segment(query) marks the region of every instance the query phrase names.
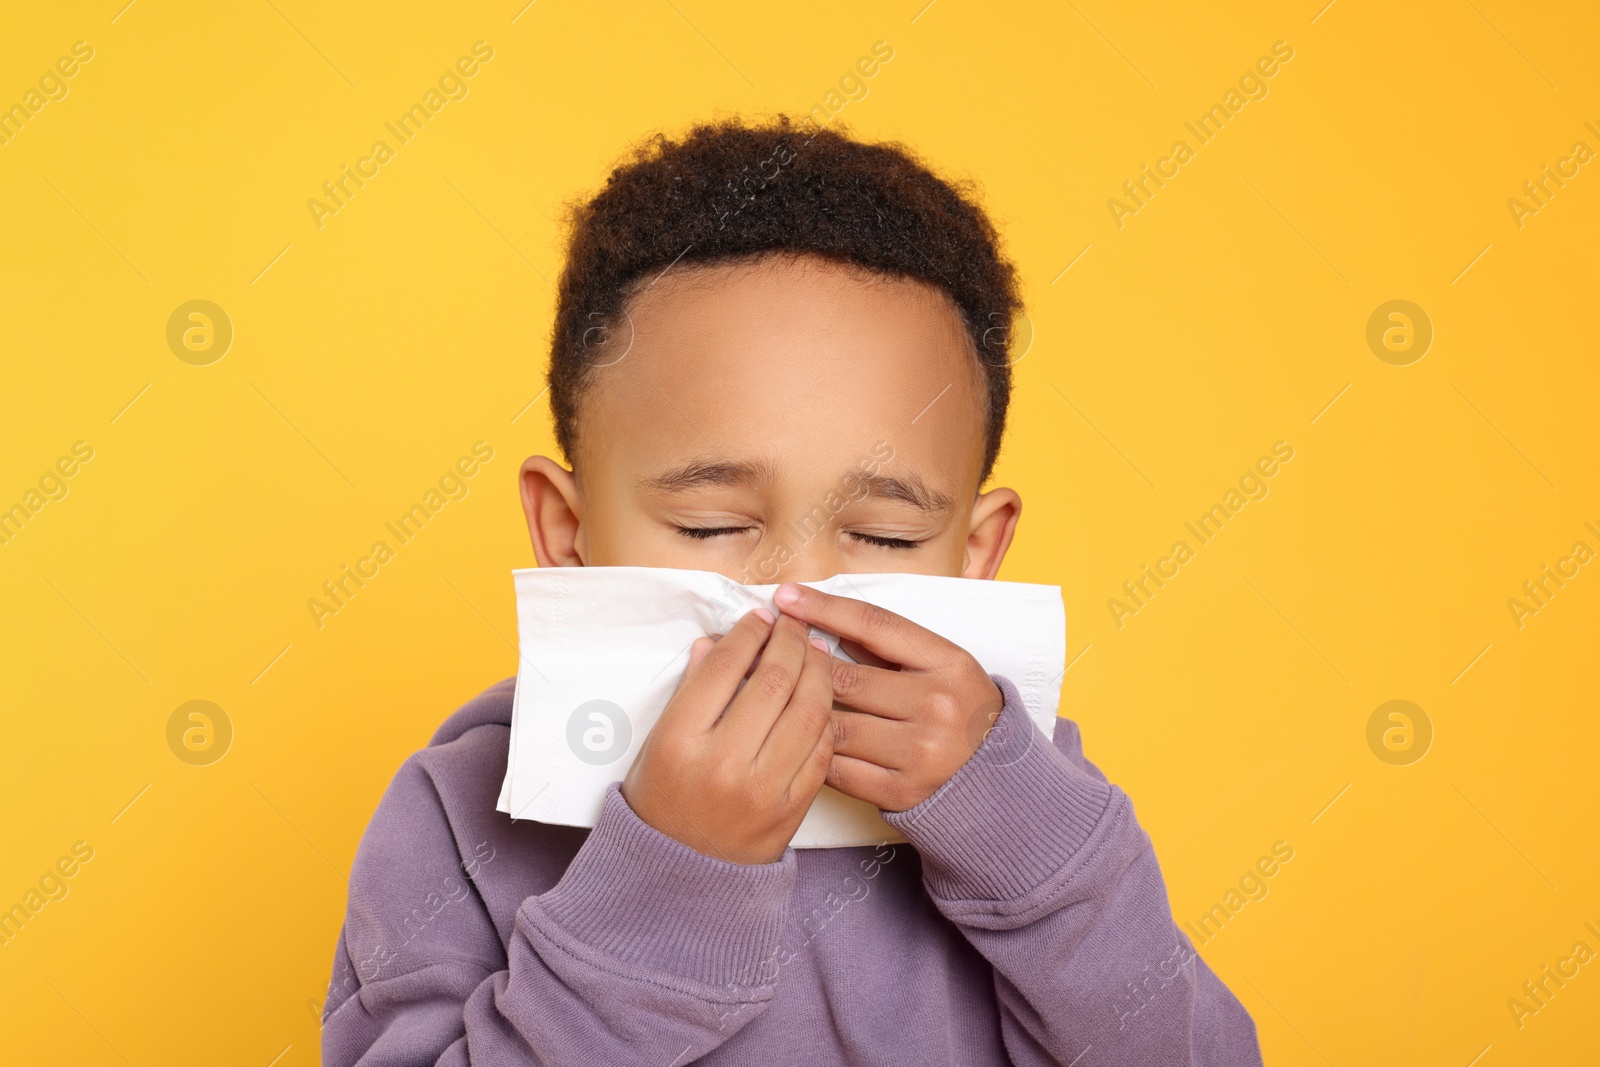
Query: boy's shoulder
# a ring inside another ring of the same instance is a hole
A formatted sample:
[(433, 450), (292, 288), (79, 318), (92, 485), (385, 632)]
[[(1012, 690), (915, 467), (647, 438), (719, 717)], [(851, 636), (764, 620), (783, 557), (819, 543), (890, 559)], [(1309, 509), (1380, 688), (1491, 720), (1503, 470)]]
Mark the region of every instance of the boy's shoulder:
[[(412, 753), (397, 773), (390, 790), (396, 799), (412, 797), (418, 786), (433, 792), (447, 813), (462, 813), (462, 817), (478, 820), (495, 811), (509, 753), (515, 678), (507, 678), (489, 687), (456, 710), (435, 730), (427, 746)], [(407, 798), (401, 804), (416, 802)]]
[(516, 678), (511, 677), (494, 684), (451, 714), (438, 728), (430, 739), (428, 747), (432, 748), (454, 742), (469, 732), (484, 726), (497, 726), (510, 727)]
[(507, 768), (515, 679), (508, 678), (491, 686), (457, 709), (436, 729), (427, 746), (413, 752), (396, 771), (363, 837), (355, 864), (383, 883), (407, 887), (420, 870), (447, 873), (462, 859), (513, 846), (512, 820), (498, 809), (498, 798)]

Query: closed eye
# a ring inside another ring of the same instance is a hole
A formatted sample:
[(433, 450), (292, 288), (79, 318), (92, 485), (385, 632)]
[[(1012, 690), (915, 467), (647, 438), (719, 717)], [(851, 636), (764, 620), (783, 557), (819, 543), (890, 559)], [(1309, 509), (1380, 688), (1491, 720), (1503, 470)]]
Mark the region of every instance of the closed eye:
[[(751, 526), (733, 527), (695, 527), (675, 526), (676, 531), (689, 539), (706, 540), (743, 533), (756, 528)], [(895, 550), (915, 549), (921, 545), (920, 541), (908, 539), (887, 537), (851, 531), (848, 535), (860, 543)]]
[(677, 531), (687, 538), (704, 540), (720, 536), (745, 532), (754, 527), (690, 527), (676, 526)]
[(907, 539), (885, 537), (855, 532), (850, 532), (850, 536), (854, 538), (859, 542), (885, 548), (896, 549), (913, 549), (919, 546), (921, 542)]

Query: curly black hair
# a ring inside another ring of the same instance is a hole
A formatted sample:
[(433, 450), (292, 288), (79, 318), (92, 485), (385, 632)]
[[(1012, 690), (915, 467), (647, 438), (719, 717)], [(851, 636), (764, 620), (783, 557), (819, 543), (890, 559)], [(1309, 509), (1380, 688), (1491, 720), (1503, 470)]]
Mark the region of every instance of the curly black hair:
[(615, 334), (628, 300), (670, 268), (745, 260), (768, 255), (814, 256), (892, 277), (920, 280), (946, 292), (959, 311), (984, 373), (988, 396), (983, 481), (988, 478), (1000, 448), (1011, 387), (1011, 325), (1022, 308), (1014, 266), (1001, 254), (999, 234), (978, 205), (972, 185), (940, 179), (912, 150), (896, 143), (866, 143), (806, 119), (802, 128), (783, 115), (754, 125), (736, 118), (696, 125), (678, 141), (657, 133), (634, 148), (594, 197), (569, 209), (570, 232), (552, 335), (548, 384), (557, 442), (569, 463), (577, 452), (579, 401), (595, 370), (619, 358), (613, 346), (632, 342)]

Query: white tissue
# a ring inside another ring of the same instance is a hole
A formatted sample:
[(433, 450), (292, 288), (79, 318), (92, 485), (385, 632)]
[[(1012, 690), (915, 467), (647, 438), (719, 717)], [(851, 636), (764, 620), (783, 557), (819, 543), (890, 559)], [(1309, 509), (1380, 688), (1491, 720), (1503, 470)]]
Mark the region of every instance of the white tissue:
[[(690, 645), (697, 637), (727, 632), (742, 614), (759, 606), (781, 615), (771, 599), (777, 585), (744, 586), (714, 572), (644, 567), (577, 567), (515, 570), (520, 649), (508, 767), (497, 808), (515, 818), (592, 828), (598, 819), (608, 784), (621, 781), (686, 670)], [(833, 594), (878, 604), (968, 650), (988, 673), (1005, 676), (1016, 685), (1031, 718), (1048, 738), (1053, 736), (1065, 650), (1065, 622), (1060, 590), (1054, 586), (909, 574), (857, 573), (805, 584)], [(845, 847), (904, 841), (872, 806), (824, 787), (791, 842), (795, 848)], [(835, 654), (847, 659), (834, 635), (814, 630)]]

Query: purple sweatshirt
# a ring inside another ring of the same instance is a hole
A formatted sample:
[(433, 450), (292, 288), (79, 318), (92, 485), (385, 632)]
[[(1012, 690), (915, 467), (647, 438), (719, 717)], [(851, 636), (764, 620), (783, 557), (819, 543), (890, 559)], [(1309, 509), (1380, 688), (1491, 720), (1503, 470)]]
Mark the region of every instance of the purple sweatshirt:
[(1029, 719), (1011, 682), (996, 676), (1006, 700), (1001, 717), (977, 754), (939, 791), (911, 810), (885, 817), (911, 844), (787, 851), (778, 863), (745, 866), (702, 855), (642, 823), (613, 785), (594, 830), (516, 821), (495, 809), (508, 752), (513, 680), (502, 681), (456, 712), (397, 773), (359, 845), (323, 1023), (323, 1062), (330, 1067), (393, 1065), (807, 1065), (1076, 1065), (1249, 1065), (1261, 1062), (1253, 1021), (1174, 925), (1156, 858), (1126, 796), (1084, 759), (1076, 725), (1060, 719), (1052, 745)]

